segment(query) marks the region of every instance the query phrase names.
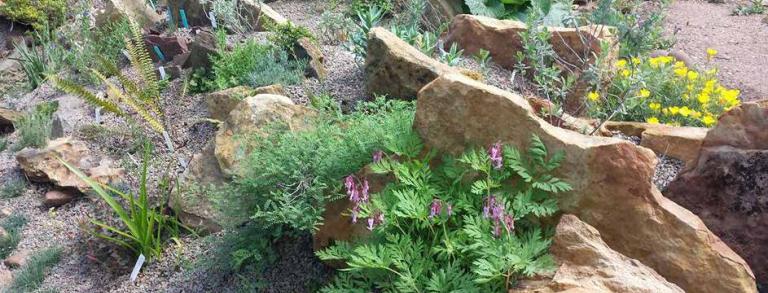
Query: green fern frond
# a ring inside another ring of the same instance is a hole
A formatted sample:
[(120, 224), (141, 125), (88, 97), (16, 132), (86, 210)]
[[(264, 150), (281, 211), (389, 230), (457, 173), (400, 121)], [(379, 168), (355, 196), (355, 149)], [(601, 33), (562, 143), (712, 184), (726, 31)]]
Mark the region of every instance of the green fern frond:
[(83, 99), (87, 102), (97, 107), (100, 107), (109, 112), (111, 112), (119, 116), (123, 116), (125, 114), (118, 106), (118, 105), (110, 101), (102, 99), (87, 90), (82, 86), (75, 83), (69, 80), (62, 79), (52, 75), (47, 78), (52, 81), (53, 86), (69, 94), (75, 95)]
[(111, 82), (102, 74), (95, 70), (93, 70), (94, 75), (96, 75), (107, 87), (108, 93), (112, 96), (118, 98), (121, 102), (125, 104), (131, 108), (149, 124), (151, 128), (152, 128), (159, 133), (162, 134), (166, 132), (162, 124), (145, 109), (140, 105), (131, 97), (125, 94), (115, 85)]
[(146, 91), (141, 91), (136, 83), (122, 74), (117, 66), (102, 57), (98, 57), (98, 60), (102, 68), (104, 69), (107, 76), (115, 76), (118, 80), (125, 90), (127, 96), (135, 97), (139, 97), (139, 102), (147, 106), (150, 111), (157, 117), (162, 117), (162, 113), (156, 105), (152, 101), (153, 99), (142, 96), (146, 94)]
[(144, 41), (140, 27), (134, 22), (131, 23), (132, 39), (126, 39), (126, 49), (128, 50), (130, 62), (139, 74), (145, 86), (146, 94), (141, 95), (142, 98), (151, 99), (152, 103), (156, 103), (160, 93), (158, 81), (155, 72), (154, 67)]

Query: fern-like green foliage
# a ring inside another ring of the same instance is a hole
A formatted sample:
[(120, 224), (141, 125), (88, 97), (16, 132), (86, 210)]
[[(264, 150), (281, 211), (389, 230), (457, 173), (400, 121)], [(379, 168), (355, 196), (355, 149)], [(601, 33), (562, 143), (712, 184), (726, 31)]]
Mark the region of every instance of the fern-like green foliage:
[[(140, 117), (154, 130), (160, 134), (166, 134), (165, 127), (163, 123), (163, 113), (160, 108), (160, 88), (153, 64), (143, 40), (141, 30), (136, 23), (131, 22), (131, 38), (126, 39), (126, 46), (131, 64), (139, 76), (139, 81), (134, 81), (123, 75), (115, 64), (104, 58), (97, 58), (102, 71), (91, 68), (92, 72), (107, 88), (108, 99), (100, 98), (82, 86), (73, 81), (64, 79), (54, 75), (48, 76), (55, 87), (67, 93), (79, 96), (87, 102), (119, 116), (127, 116), (124, 108), (130, 109)], [(120, 87), (107, 78), (114, 75), (120, 83)]]
[[(387, 144), (388, 155), (371, 165), (373, 172), (393, 175), (396, 180), (366, 200), (353, 199), (354, 208), (348, 212), (367, 223), (373, 235), (365, 240), (352, 243), (339, 243), (316, 254), (323, 260), (344, 260), (348, 267), (340, 271), (336, 280), (322, 290), (326, 292), (505, 292), (520, 278), (551, 270), (555, 262), (548, 253), (552, 228), (542, 226), (542, 218), (553, 216), (558, 210), (555, 194), (570, 190), (571, 186), (550, 174), (557, 168), (564, 157), (562, 153), (550, 154), (542, 141), (533, 135), (528, 152), (522, 153), (513, 147), (496, 144), (487, 150), (472, 148), (457, 158), (445, 157), (439, 167), (431, 167), (435, 152), (424, 153), (422, 144), (416, 134), (392, 138)], [(364, 182), (365, 178), (356, 178), (354, 182)]]

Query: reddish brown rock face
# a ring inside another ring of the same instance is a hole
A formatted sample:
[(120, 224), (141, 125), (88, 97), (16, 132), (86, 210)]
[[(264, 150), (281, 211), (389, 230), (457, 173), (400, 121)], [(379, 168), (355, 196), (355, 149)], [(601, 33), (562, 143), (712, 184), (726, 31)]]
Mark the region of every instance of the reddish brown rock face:
[(696, 164), (679, 175), (677, 179), (671, 183), (665, 192), (666, 196), (699, 216), (710, 229), (745, 259), (755, 273), (759, 284), (768, 285), (768, 216), (768, 139), (766, 139), (766, 129), (757, 127), (768, 123), (768, 110), (753, 104), (746, 104), (727, 113), (720, 118), (720, 123), (707, 134), (704, 143), (705, 147), (699, 156)]

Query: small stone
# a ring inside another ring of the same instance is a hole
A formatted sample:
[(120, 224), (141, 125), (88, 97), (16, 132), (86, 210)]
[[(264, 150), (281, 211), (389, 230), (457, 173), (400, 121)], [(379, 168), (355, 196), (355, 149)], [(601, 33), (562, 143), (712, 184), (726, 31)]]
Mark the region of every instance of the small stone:
[(6, 258), (3, 262), (7, 267), (12, 268), (17, 268), (23, 266), (27, 262), (29, 254), (29, 251), (25, 250), (21, 250), (14, 253), (10, 256)]
[(51, 190), (46, 193), (44, 197), (44, 201), (43, 204), (47, 207), (58, 207), (68, 203), (72, 201), (75, 197), (70, 194), (55, 190)]
[(13, 275), (11, 271), (6, 268), (0, 268), (0, 288), (6, 288), (12, 283), (13, 279)]
[(4, 228), (0, 227), (0, 239), (4, 239), (8, 237), (9, 234), (8, 233)]
[(4, 218), (10, 216), (12, 214), (13, 210), (11, 208), (8, 207), (0, 209), (0, 218)]

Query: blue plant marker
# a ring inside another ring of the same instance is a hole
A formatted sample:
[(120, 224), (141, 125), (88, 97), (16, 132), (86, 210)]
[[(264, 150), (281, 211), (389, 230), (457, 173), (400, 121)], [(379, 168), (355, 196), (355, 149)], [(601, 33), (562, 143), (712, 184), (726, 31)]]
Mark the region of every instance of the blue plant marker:
[(189, 26), (186, 15), (184, 9), (180, 9), (179, 12), (183, 27), (185, 28), (189, 28)]
[(160, 60), (160, 61), (165, 62), (165, 57), (161, 50), (160, 50), (159, 46), (155, 45), (154, 47), (153, 45), (153, 49), (156, 54)]

